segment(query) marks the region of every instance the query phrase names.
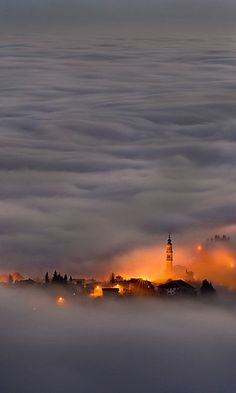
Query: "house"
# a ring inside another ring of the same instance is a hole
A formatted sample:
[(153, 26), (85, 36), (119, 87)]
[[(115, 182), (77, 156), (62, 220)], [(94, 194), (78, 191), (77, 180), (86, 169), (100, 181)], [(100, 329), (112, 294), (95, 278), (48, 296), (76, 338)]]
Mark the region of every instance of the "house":
[(185, 296), (189, 297), (196, 296), (196, 289), (191, 285), (185, 281), (183, 280), (169, 280), (169, 281), (163, 284), (158, 285), (156, 288), (158, 295), (163, 296), (169, 297), (176, 296), (180, 296), (185, 297)]
[(119, 288), (115, 287), (110, 287), (106, 288), (102, 288), (103, 297), (106, 298), (115, 298), (119, 296)]

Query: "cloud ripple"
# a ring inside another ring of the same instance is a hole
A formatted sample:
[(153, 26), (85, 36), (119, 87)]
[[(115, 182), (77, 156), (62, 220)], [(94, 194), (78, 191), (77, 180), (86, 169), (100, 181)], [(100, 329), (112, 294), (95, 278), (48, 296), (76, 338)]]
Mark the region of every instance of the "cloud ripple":
[(236, 49), (235, 40), (158, 38), (154, 39), (88, 38), (79, 34), (68, 40), (22, 38), (0, 41), (0, 114), (1, 118), (0, 135), (1, 152), (0, 161), (0, 215), (0, 255), (3, 269), (36, 269), (44, 263), (45, 268), (65, 264), (72, 270), (87, 274), (96, 268), (99, 272), (99, 261), (110, 255), (143, 244), (154, 243), (169, 230), (191, 238), (197, 232), (203, 234), (235, 223), (236, 210), (234, 196), (236, 190), (235, 181), (235, 81)]

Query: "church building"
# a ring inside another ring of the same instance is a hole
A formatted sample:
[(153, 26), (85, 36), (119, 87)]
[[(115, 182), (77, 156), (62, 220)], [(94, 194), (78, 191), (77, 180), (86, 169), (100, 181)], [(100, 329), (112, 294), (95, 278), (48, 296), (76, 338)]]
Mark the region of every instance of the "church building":
[(166, 275), (169, 277), (167, 278), (171, 278), (173, 274), (173, 251), (172, 242), (170, 234), (169, 235), (169, 236), (166, 247)]

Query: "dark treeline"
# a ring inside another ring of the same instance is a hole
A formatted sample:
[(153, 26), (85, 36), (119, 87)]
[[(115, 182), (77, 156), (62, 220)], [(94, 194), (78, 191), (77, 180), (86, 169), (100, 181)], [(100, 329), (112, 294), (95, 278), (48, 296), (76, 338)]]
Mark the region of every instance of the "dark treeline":
[(67, 285), (68, 283), (72, 283), (73, 280), (71, 275), (69, 278), (69, 280), (67, 274), (62, 275), (55, 270), (51, 279), (49, 276), (49, 275), (48, 271), (45, 275), (45, 284), (50, 284), (50, 283), (54, 284), (58, 284)]
[(209, 280), (204, 279), (202, 282), (201, 289), (200, 287), (200, 292), (202, 296), (211, 296), (216, 294), (216, 291), (211, 282), (207, 281)]

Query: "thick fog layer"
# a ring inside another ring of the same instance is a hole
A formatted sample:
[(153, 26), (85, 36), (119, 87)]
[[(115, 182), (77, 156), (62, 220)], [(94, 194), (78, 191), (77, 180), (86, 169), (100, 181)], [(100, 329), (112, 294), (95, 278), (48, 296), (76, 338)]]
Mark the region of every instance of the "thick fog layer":
[(1, 117), (0, 136), (1, 149), (0, 162), (1, 199), (0, 204), (0, 258), (2, 271), (17, 270), (24, 272), (56, 267), (82, 274), (96, 274), (99, 270), (98, 262), (124, 251), (147, 245), (164, 246), (168, 230), (173, 233), (175, 244), (187, 244), (191, 239), (196, 243), (217, 232), (234, 233), (235, 215), (235, 85), (236, 41), (232, 38), (218, 38), (180, 39), (155, 37), (148, 39), (92, 37), (80, 34), (68, 37), (16, 37), (2, 36), (0, 47), (0, 113)]
[(64, 393), (83, 392), (112, 393), (141, 393), (152, 391), (163, 393), (195, 393), (203, 392), (212, 393), (235, 393), (236, 329), (235, 307), (229, 305), (225, 308), (221, 306), (184, 302), (180, 303), (143, 300), (113, 303), (98, 301), (88, 302), (73, 306), (57, 306), (52, 299), (37, 294), (17, 292), (13, 289), (8, 292), (0, 290), (0, 308), (1, 313), (0, 336), (1, 353), (0, 362), (1, 371), (0, 390), (5, 393), (43, 393), (47, 392)]

